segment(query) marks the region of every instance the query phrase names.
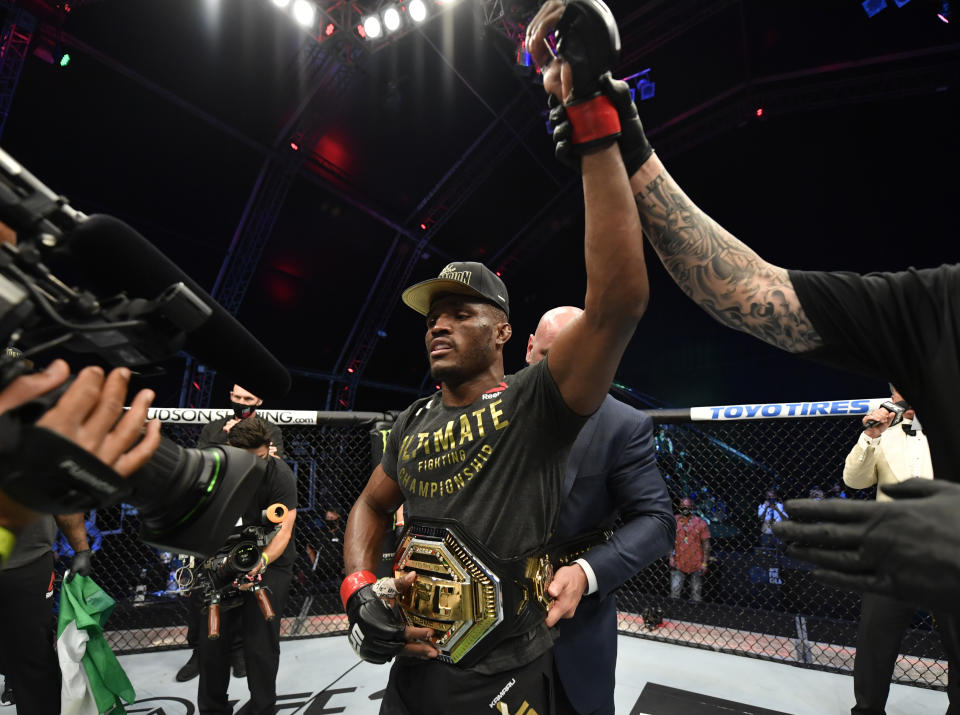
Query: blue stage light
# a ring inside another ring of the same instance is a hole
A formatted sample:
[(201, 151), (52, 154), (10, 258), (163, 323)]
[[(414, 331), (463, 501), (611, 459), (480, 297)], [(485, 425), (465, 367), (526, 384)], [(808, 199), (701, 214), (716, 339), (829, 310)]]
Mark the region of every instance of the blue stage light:
[(872, 17), (887, 7), (887, 3), (886, 0), (863, 0), (862, 5), (868, 17)]
[(638, 82), (637, 87), (640, 92), (640, 97), (641, 101), (649, 100), (655, 96), (656, 84), (654, 82), (644, 78)]

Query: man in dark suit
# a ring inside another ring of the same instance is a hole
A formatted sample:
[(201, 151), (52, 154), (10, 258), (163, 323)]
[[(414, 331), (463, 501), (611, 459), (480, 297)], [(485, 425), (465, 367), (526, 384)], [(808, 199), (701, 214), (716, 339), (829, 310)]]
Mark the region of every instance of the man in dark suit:
[[(674, 544), (675, 522), (666, 485), (656, 465), (651, 417), (608, 396), (580, 431), (572, 448), (563, 485), (563, 500), (552, 541), (560, 543), (597, 529), (611, 529), (618, 513), (623, 523), (608, 541), (593, 548), (570, 566), (559, 568), (548, 591), (554, 599), (546, 624), (558, 625), (560, 635), (553, 648), (556, 669), (566, 698), (558, 697), (558, 713), (613, 714), (617, 637), (616, 589), (647, 565), (670, 552)], [(534, 334), (529, 337), (526, 360), (530, 365), (542, 359), (562, 327), (582, 311), (568, 306), (552, 309), (543, 315)]]

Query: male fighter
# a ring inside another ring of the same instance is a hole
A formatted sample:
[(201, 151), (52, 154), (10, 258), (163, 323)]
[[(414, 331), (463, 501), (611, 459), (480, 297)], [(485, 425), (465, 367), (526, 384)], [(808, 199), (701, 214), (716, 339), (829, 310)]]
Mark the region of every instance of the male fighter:
[[(517, 558), (536, 555), (545, 546), (558, 512), (567, 451), (586, 418), (602, 404), (621, 356), (646, 305), (648, 291), (639, 222), (615, 140), (619, 130), (608, 100), (599, 90), (598, 78), (611, 67), (619, 41), (608, 10), (599, 1), (571, 2), (559, 49), (567, 59), (562, 95), (577, 106), (575, 150), (581, 162), (585, 200), (585, 258), (587, 281), (584, 313), (562, 330), (546, 359), (515, 374), (504, 375), (503, 348), (511, 335), (508, 295), (502, 280), (477, 263), (451, 263), (437, 277), (404, 291), (404, 302), (427, 317), (425, 342), (432, 375), (442, 384), (440, 391), (411, 405), (395, 421), (383, 458), (350, 513), (345, 540), (346, 578), (340, 592), (350, 620), (351, 643), (362, 658), (381, 663), (395, 657), (381, 713), (474, 712), (482, 709), (551, 711), (551, 638), (533, 593), (480, 639), (441, 660), (436, 658), (442, 646), (433, 628), (407, 626), (381, 598), (391, 584), (374, 584), (380, 544), (395, 510), (406, 500), (409, 530), (421, 519), (432, 519), (444, 533), (464, 534), (470, 550), (479, 543), (497, 569), (512, 576), (499, 582), (504, 589), (513, 589)], [(451, 590), (433, 589), (437, 602), (413, 599), (422, 613), (439, 617), (458, 607)], [(417, 573), (409, 570), (396, 584), (401, 592), (413, 587), (415, 596), (430, 592), (433, 583), (416, 581)], [(573, 581), (563, 583), (556, 602), (562, 602)]]

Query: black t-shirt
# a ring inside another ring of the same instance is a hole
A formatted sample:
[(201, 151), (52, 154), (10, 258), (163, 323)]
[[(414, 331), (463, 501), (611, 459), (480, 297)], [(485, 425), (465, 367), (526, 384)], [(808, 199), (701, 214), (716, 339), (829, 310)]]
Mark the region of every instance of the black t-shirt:
[[(399, 415), (389, 435), (381, 464), (387, 475), (397, 481), (405, 497), (408, 517), (453, 518), (502, 559), (523, 555), (542, 547), (548, 540), (558, 513), (565, 466), (571, 444), (586, 419), (569, 410), (544, 361), (507, 377), (468, 407), (446, 407), (439, 392), (417, 401)], [(474, 667), (480, 672), (496, 672), (529, 662), (550, 647), (552, 641), (544, 623), (531, 634), (506, 641)]]
[(51, 551), (58, 530), (57, 523), (52, 515), (44, 514), (23, 528), (16, 540), (13, 551), (0, 567), (0, 571), (18, 568), (32, 563), (39, 558)]
[(960, 263), (931, 269), (909, 269), (904, 272), (860, 274), (841, 272), (789, 271), (790, 276), (802, 306), (824, 342), (824, 346), (803, 355), (829, 364), (891, 382), (916, 410), (929, 440), (935, 477), (960, 482), (960, 445), (953, 422), (960, 393)]
[[(297, 492), (295, 476), (289, 466), (278, 458), (270, 457), (266, 459), (267, 467), (265, 475), (248, 507), (244, 512), (242, 519), (244, 524), (259, 524), (261, 512), (274, 503), (281, 503), (289, 509), (297, 509)], [(296, 558), (295, 540), (292, 533), (290, 540), (282, 555), (268, 565), (268, 568), (291, 568)]]
[[(224, 425), (234, 417), (225, 417), (220, 419), (210, 422), (203, 427), (196, 446), (201, 449), (209, 447), (227, 444), (228, 432), (223, 429)], [(284, 446), (282, 434), (280, 427), (264, 418), (270, 436), (271, 442), (277, 449), (278, 456), (282, 458), (284, 454)]]

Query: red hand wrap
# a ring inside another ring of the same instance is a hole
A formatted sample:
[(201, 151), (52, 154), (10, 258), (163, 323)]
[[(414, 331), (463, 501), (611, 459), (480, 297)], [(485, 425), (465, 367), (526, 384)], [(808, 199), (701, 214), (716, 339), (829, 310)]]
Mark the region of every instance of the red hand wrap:
[(351, 574), (345, 578), (340, 587), (340, 595), (342, 603), (345, 609), (348, 600), (353, 593), (368, 584), (372, 584), (376, 582), (377, 578), (375, 574), (369, 571), (359, 571)]
[(621, 133), (621, 126), (618, 111), (609, 98), (601, 94), (591, 99), (566, 105), (565, 110), (572, 127), (571, 142), (576, 145), (589, 143), (609, 137), (613, 138)]

